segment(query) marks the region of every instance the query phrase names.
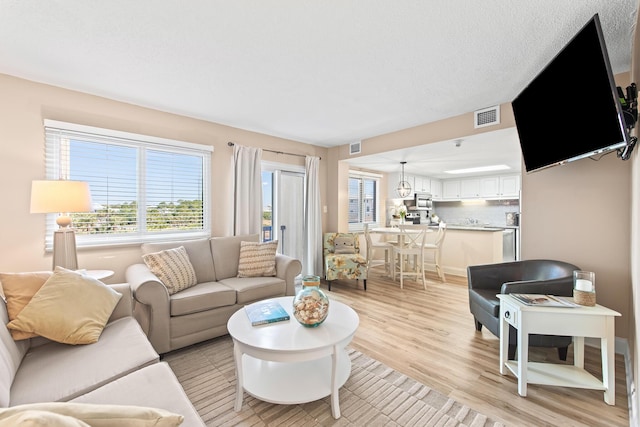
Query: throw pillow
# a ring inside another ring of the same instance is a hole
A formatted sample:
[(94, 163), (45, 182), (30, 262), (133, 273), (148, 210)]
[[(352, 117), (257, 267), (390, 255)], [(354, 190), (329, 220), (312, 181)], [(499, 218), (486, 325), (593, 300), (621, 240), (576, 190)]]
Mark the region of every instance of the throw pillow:
[(97, 342), (110, 316), (122, 295), (96, 279), (57, 266), (54, 273), (43, 285), (14, 319), (6, 325), (12, 331), (20, 331), (36, 334), (58, 342), (69, 344), (87, 344)]
[(167, 288), (170, 295), (193, 286), (197, 283), (197, 278), (193, 266), (183, 245), (179, 247), (143, 255), (143, 259), (145, 263), (149, 268)]
[(33, 409), (18, 412), (10, 411), (4, 411), (0, 412), (0, 427), (13, 427), (17, 426), (24, 427), (92, 427), (91, 425), (73, 417), (46, 411)]
[(42, 412), (75, 418), (80, 422), (86, 423), (92, 427), (109, 427), (113, 426), (124, 427), (144, 427), (148, 426), (161, 427), (175, 427), (181, 425), (184, 419), (182, 415), (176, 414), (163, 409), (147, 407), (126, 405), (81, 403), (69, 402), (44, 402), (19, 405), (0, 410), (0, 427), (5, 418), (16, 414), (34, 411)]
[(339, 254), (354, 254), (356, 253), (355, 249), (355, 245), (354, 238), (352, 237), (339, 236), (334, 239), (334, 253)]
[[(10, 273), (0, 273), (0, 282), (4, 295), (6, 303), (9, 320), (14, 320), (35, 294), (53, 274), (51, 271), (42, 271), (40, 272)], [(35, 334), (18, 331), (11, 331), (12, 337), (16, 340), (20, 340), (30, 338), (36, 336)]]
[(238, 269), (238, 277), (255, 277), (276, 276), (276, 266), (275, 257), (278, 244), (278, 240), (266, 242), (253, 242), (241, 241), (239, 262)]

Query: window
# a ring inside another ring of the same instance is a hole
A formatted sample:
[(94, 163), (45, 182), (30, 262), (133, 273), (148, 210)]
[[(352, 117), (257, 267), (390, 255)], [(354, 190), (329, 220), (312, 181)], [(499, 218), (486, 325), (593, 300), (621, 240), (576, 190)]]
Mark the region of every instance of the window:
[[(78, 246), (93, 246), (115, 244), (138, 243), (145, 241), (205, 237), (210, 236), (210, 166), (213, 147), (67, 123), (45, 120), (47, 179), (65, 179), (89, 182), (92, 197), (93, 213), (71, 213)], [(52, 235), (55, 228), (55, 214), (47, 217), (47, 249), (52, 247)]]
[(349, 210), (348, 215), (349, 227), (349, 231), (363, 231), (365, 223), (375, 226), (379, 223), (380, 202), (379, 197), (380, 175), (356, 171), (350, 171), (348, 188), (349, 194)]

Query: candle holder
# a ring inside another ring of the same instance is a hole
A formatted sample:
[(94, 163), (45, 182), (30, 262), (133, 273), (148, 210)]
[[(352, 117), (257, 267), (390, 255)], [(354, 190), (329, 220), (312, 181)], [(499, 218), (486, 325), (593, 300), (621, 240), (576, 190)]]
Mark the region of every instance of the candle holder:
[(595, 277), (595, 272), (576, 270), (573, 273), (573, 294), (574, 302), (580, 305), (587, 306), (596, 306)]

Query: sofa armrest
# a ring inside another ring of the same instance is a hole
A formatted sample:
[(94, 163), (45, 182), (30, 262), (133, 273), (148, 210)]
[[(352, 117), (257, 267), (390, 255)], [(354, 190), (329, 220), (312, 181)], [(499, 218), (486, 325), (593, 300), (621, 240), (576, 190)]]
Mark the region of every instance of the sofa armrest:
[(145, 264), (135, 264), (128, 267), (125, 273), (125, 277), (131, 288), (135, 302), (139, 304), (143, 305), (142, 309), (134, 308), (134, 315), (141, 325), (144, 325), (147, 330), (147, 335), (157, 353), (167, 353), (170, 349), (170, 300), (168, 290), (160, 280), (149, 269)]
[(108, 321), (110, 322), (124, 317), (133, 316), (133, 299), (131, 290), (130, 286), (126, 282), (121, 284), (109, 284), (107, 285), (117, 292), (121, 294), (122, 296), (118, 302), (111, 315)]
[(299, 275), (302, 269), (301, 262), (297, 259), (278, 253), (276, 256), (276, 276), (286, 281), (286, 295), (291, 296), (295, 295), (295, 277)]
[(573, 277), (564, 277), (564, 278), (541, 280), (516, 281), (503, 283), (499, 292), (503, 294), (514, 293), (543, 294), (548, 294), (560, 296), (573, 296)]

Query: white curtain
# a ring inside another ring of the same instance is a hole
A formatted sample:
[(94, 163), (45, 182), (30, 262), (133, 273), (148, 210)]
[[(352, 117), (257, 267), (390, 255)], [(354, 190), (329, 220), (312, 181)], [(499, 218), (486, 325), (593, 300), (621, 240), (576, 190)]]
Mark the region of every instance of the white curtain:
[(322, 276), (323, 269), (322, 254), (323, 250), (322, 233), (322, 219), (319, 178), (319, 167), (320, 157), (307, 156), (305, 160), (305, 239), (306, 243), (305, 248), (305, 258), (303, 261), (303, 274), (308, 274)]
[(234, 235), (255, 234), (262, 236), (262, 217), (263, 213), (262, 202), (262, 190), (261, 167), (262, 149), (250, 147), (246, 147), (235, 144), (234, 147)]

